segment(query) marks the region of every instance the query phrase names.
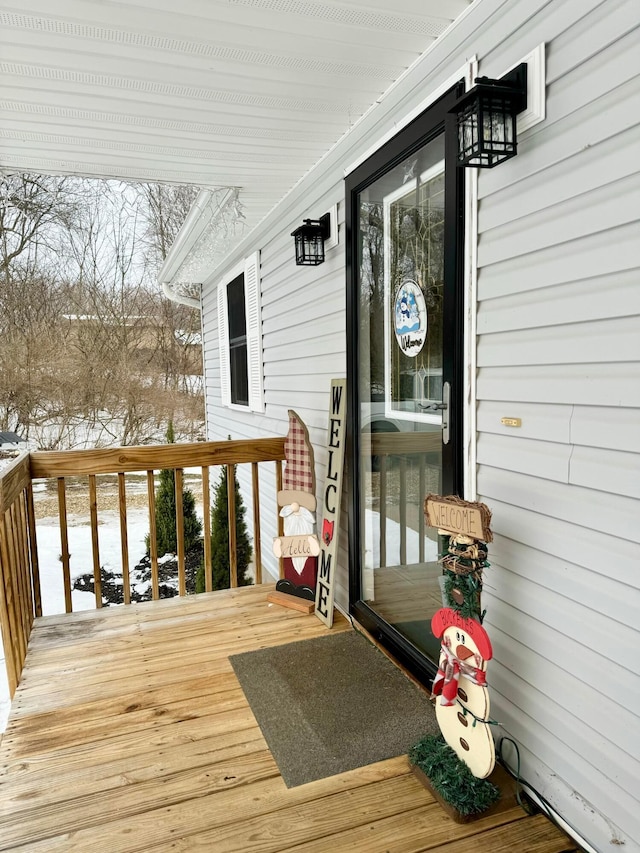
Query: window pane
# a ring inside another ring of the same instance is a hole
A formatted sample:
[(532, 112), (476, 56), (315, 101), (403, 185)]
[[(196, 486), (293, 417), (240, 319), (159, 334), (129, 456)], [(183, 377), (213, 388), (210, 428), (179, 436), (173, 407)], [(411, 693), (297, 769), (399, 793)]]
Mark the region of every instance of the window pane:
[(240, 405), (249, 405), (246, 323), (244, 278), (242, 274), (227, 285), (229, 332), (230, 376), (231, 384), (231, 402)]
[(245, 294), (244, 287), (244, 276), (240, 275), (227, 285), (228, 312), (229, 324), (229, 336), (231, 343), (237, 338), (246, 336)]
[(230, 344), (231, 399), (231, 403), (242, 405), (249, 405), (248, 391), (248, 375), (247, 354), (246, 337), (238, 342)]

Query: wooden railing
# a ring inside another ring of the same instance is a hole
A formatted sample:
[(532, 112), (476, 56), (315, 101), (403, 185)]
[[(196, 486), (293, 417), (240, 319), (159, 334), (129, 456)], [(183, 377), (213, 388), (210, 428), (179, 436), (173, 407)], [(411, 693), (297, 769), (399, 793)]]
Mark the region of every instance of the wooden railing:
[[(428, 491), (439, 491), (441, 435), (436, 431), (428, 433), (424, 432), (385, 432), (363, 433), (361, 437), (361, 452), (366, 464), (374, 465), (379, 475), (378, 485), (378, 509), (380, 516), (379, 550), (381, 566), (387, 566), (387, 523), (391, 507), (388, 491), (392, 473), (397, 484), (397, 498), (392, 504), (397, 507), (398, 518), (393, 519), (399, 526), (399, 560), (402, 565), (407, 564), (407, 539), (409, 530), (416, 531), (418, 535), (418, 562), (422, 563), (425, 559), (425, 523), (422, 502)], [(417, 504), (409, 499), (409, 490), (407, 484), (407, 473), (411, 466), (418, 479), (415, 490), (419, 497)], [(435, 472), (437, 482), (428, 482), (428, 477), (432, 481)]]
[[(201, 475), (205, 591), (212, 590), (210, 478), (210, 466), (226, 466), (227, 474), (230, 586), (238, 586), (234, 466), (251, 466), (243, 480), (251, 485), (251, 507), (253, 519), (253, 563), (255, 582), (262, 583), (262, 556), (259, 463), (275, 463), (275, 490), (282, 489), (282, 462), (284, 458), (284, 438), (267, 438), (255, 440), (212, 442), (60, 452), (34, 452), (23, 456), (0, 472), (0, 617), (11, 695), (15, 690), (22, 670), (33, 619), (42, 613), (36, 539), (36, 528), (32, 482), (36, 480), (54, 480), (57, 500), (62, 571), (66, 612), (72, 611), (72, 591), (67, 508), (67, 478), (88, 478), (88, 516), (91, 532), (92, 567), (96, 609), (102, 607), (101, 569), (98, 530), (98, 476), (117, 474), (121, 564), (124, 604), (131, 602), (127, 512), (127, 474), (140, 473), (146, 476), (152, 595), (153, 600), (160, 598), (155, 505), (155, 471), (171, 469), (175, 478), (178, 582), (178, 595), (187, 594), (185, 561), (183, 504), (184, 468), (199, 468)], [(282, 534), (282, 519), (276, 518), (273, 526)]]
[(12, 697), (18, 684), (24, 662), (32, 625), (35, 617), (42, 614), (35, 530), (32, 485), (28, 453), (24, 454), (2, 469), (0, 480), (0, 621), (10, 693)]

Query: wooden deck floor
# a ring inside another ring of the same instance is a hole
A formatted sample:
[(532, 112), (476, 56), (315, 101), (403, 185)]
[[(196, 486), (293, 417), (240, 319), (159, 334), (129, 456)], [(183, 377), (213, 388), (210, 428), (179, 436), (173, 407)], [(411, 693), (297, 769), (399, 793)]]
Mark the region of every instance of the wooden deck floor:
[[(37, 853), (163, 853), (185, 851), (254, 853), (348, 851), (355, 853), (438, 851), (445, 853), (496, 853), (518, 849), (526, 853), (559, 853), (576, 847), (542, 816), (529, 817), (510, 802), (496, 815), (463, 826), (452, 822), (413, 777), (405, 756), (287, 790), (229, 664), (228, 654), (322, 635), (326, 630), (316, 618), (267, 604), (265, 586), (39, 620), (35, 627), (25, 669), (0, 748), (0, 849)], [(350, 629), (341, 617), (333, 630)]]

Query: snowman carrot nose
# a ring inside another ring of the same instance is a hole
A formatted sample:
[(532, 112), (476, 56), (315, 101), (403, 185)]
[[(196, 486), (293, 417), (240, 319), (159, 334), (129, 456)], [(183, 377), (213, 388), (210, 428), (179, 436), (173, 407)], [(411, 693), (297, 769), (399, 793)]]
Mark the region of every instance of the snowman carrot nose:
[(466, 646), (462, 645), (458, 645), (455, 654), (458, 659), (463, 661), (469, 658), (474, 656), (474, 652), (473, 652)]

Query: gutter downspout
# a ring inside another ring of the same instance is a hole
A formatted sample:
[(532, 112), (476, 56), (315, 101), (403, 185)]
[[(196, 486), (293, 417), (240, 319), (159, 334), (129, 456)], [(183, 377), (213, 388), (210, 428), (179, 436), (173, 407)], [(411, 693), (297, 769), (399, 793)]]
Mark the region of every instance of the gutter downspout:
[(201, 306), (199, 299), (194, 298), (181, 295), (177, 293), (173, 290), (168, 282), (161, 282), (163, 294), (169, 299), (174, 302), (180, 304), (199, 310)]

